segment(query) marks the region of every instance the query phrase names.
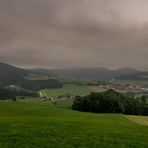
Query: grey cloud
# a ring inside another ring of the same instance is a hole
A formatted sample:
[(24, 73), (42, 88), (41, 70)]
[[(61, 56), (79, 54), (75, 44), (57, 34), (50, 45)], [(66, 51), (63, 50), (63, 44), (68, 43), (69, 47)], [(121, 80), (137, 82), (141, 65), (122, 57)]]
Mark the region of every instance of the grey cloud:
[(147, 13), (148, 1), (144, 0), (138, 1), (140, 0), (102, 0), (52, 0), (0, 0), (0, 56), (3, 57), (4, 61), (20, 66), (29, 67), (45, 67), (49, 68), (68, 67), (103, 67), (103, 66), (112, 68), (129, 67), (147, 68), (148, 44), (148, 22)]

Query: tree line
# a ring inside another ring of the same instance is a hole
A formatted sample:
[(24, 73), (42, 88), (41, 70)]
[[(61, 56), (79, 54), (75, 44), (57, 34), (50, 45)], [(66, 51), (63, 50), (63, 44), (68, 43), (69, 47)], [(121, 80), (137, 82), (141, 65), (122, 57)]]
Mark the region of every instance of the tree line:
[(63, 85), (60, 81), (52, 79), (48, 79), (50, 80), (27, 80), (21, 83), (20, 85), (23, 89), (24, 88), (31, 90), (38, 91), (43, 89), (52, 88), (59, 88), (63, 87)]
[(63, 87), (63, 85), (60, 81), (52, 79), (46, 80), (30, 80), (13, 78), (14, 79), (8, 79), (5, 81), (0, 79), (0, 87), (8, 86), (10, 85), (14, 85), (19, 86), (23, 88), (35, 91), (38, 91), (42, 89), (53, 88), (59, 88)]
[(21, 89), (13, 88), (0, 88), (0, 100), (3, 100), (16, 99), (17, 96), (23, 96), (38, 97), (39, 96), (38, 92), (34, 91), (32, 91), (20, 88)]
[(75, 110), (87, 112), (102, 113), (118, 113), (134, 115), (148, 115), (148, 106), (146, 103), (142, 102), (140, 102), (132, 98), (117, 92), (113, 90), (107, 90), (109, 91), (98, 93), (92, 93), (89, 95), (83, 97), (79, 96), (78, 95), (74, 101), (72, 108)]

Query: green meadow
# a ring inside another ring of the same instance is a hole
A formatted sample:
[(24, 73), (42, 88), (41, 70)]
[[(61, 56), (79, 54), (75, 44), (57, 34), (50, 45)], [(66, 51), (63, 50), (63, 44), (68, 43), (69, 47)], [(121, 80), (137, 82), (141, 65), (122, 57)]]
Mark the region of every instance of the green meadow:
[[(70, 109), (71, 103), (67, 101), (61, 102), (59, 101), (57, 105), (53, 105), (52, 102), (43, 102), (38, 99), (34, 99), (28, 98), (28, 99), (15, 102), (11, 101), (0, 101), (0, 148), (148, 148), (148, 127), (145, 122), (147, 122), (148, 117), (140, 117), (140, 122), (138, 119), (139, 117), (134, 116), (134, 120), (130, 117), (125, 116), (120, 114), (97, 114), (74, 111)], [(138, 122), (135, 122), (136, 118), (137, 118)], [(144, 124), (142, 123), (144, 119)]]
[(49, 96), (55, 97), (53, 96), (58, 97), (60, 95), (64, 95), (68, 93), (72, 95), (78, 95), (82, 96), (87, 95), (92, 91), (86, 86), (80, 86), (72, 84), (68, 84), (70, 85), (64, 85), (63, 88), (49, 89), (43, 90), (43, 92), (42, 90), (43, 94), (47, 94)]

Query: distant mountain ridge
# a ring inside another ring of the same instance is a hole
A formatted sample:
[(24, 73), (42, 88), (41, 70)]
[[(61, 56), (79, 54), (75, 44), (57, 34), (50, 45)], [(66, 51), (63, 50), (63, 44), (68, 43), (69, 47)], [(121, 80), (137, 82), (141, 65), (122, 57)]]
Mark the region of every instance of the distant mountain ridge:
[(32, 71), (47, 73), (51, 73), (56, 75), (62, 78), (71, 79), (75, 79), (88, 80), (92, 81), (99, 80), (110, 80), (120, 76), (121, 75), (126, 75), (133, 74), (141, 72), (141, 71), (131, 68), (123, 68), (116, 70), (112, 70), (105, 68), (68, 68), (66, 69), (54, 69), (50, 70), (44, 69), (35, 69)]
[(146, 71), (142, 72), (140, 72), (129, 74), (121, 75), (117, 77), (116, 78), (116, 79), (121, 80), (128, 80), (141, 81), (148, 81), (148, 72)]
[(115, 70), (111, 70), (106, 68), (76, 68), (58, 69), (29, 69), (31, 70), (19, 68), (15, 66), (10, 65), (5, 63), (0, 63), (0, 81), (1, 83), (4, 82), (6, 83), (8, 81), (12, 83), (15, 82), (19, 82), (24, 81), (24, 77), (31, 73), (36, 74), (40, 74), (53, 76), (66, 79), (76, 79), (92, 81), (103, 80), (109, 80), (113, 79), (124, 80), (148, 80), (148, 71), (142, 71), (131, 68), (123, 68)]

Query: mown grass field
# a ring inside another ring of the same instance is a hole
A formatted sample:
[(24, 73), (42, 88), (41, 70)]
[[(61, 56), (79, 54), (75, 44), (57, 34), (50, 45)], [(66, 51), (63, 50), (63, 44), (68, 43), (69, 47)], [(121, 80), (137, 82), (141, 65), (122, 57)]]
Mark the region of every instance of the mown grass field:
[(138, 124), (145, 125), (147, 125), (148, 127), (148, 117), (141, 116), (127, 115), (126, 117), (130, 120)]
[(148, 148), (148, 126), (143, 124), (139, 124), (130, 120), (123, 115), (117, 114), (101, 114), (85, 113), (71, 110), (68, 102), (60, 102), (56, 106), (51, 103), (47, 102), (42, 102), (38, 99), (29, 99), (16, 102), (8, 101), (0, 101), (0, 148)]

